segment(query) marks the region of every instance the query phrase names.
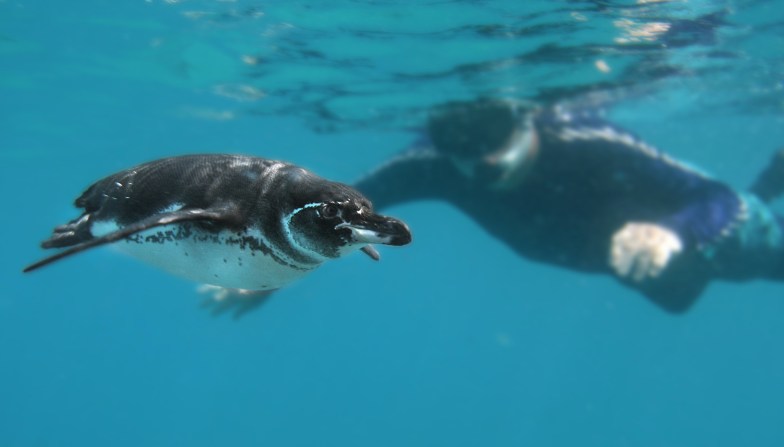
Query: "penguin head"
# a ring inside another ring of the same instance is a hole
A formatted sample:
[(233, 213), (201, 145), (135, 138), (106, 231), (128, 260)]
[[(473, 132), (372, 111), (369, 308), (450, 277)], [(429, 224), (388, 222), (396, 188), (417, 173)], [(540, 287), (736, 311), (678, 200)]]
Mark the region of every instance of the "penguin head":
[(510, 189), (519, 184), (527, 173), (538, 150), (538, 141), (533, 122), (533, 108), (518, 101), (502, 99), (479, 99), (471, 101), (450, 102), (437, 107), (431, 112), (428, 122), (429, 135), (438, 151), (447, 157), (462, 174), (484, 186), (500, 189)]
[(336, 258), (356, 250), (361, 249), (372, 258), (378, 260), (378, 254), (369, 244), (380, 244), (400, 246), (410, 243), (412, 238), (408, 226), (400, 220), (375, 213), (369, 200), (348, 185), (330, 182), (322, 186), (308, 198), (301, 198), (301, 204), (281, 220), (291, 243), (298, 249), (317, 258)]

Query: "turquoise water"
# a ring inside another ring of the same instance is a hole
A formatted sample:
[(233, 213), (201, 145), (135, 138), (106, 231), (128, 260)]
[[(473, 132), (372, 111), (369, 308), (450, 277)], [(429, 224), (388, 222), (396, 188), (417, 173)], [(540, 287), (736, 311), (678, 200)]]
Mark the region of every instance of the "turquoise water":
[(260, 445), (283, 446), (575, 446), (784, 446), (784, 287), (774, 283), (713, 284), (689, 313), (674, 318), (608, 278), (575, 273), (521, 259), (456, 210), (435, 201), (409, 204), (385, 211), (409, 222), (416, 241), (406, 248), (381, 247), (381, 263), (356, 255), (332, 263), (275, 295), (270, 303), (239, 320), (204, 309), (196, 286), (103, 248), (25, 276), (20, 268), (43, 255), (37, 244), (57, 225), (77, 215), (70, 203), (93, 180), (143, 161), (190, 152), (238, 152), (293, 161), (332, 179), (350, 182), (406, 146), (429, 104), (494, 94), (536, 100), (587, 100), (610, 105), (610, 117), (678, 158), (688, 160), (739, 188), (749, 184), (774, 150), (784, 144), (784, 20), (784, 7), (773, 1), (310, 1), (0, 1), (0, 183), (4, 197), (0, 313), (0, 446), (167, 446)]

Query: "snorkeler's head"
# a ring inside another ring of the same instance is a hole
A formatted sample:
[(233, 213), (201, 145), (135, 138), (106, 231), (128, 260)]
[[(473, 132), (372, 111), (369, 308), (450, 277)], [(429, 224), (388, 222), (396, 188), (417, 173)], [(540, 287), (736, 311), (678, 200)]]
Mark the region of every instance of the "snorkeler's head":
[(502, 188), (507, 188), (517, 185), (522, 178), (536, 150), (536, 136), (531, 124), (531, 108), (515, 101), (503, 99), (479, 99), (474, 101), (451, 102), (438, 106), (431, 112), (428, 123), (428, 131), (431, 139), (437, 150), (449, 158), (461, 172), (484, 185)]

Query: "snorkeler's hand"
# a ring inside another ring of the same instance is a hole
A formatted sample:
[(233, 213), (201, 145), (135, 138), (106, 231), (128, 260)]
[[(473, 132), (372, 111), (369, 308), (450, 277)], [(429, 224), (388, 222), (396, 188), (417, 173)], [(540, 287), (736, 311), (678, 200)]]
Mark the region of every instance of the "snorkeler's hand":
[(218, 316), (228, 312), (232, 312), (235, 319), (239, 319), (247, 313), (253, 311), (262, 304), (266, 302), (268, 298), (275, 290), (267, 290), (259, 291), (255, 290), (226, 288), (207, 284), (203, 284), (196, 290), (201, 294), (206, 294), (210, 295), (202, 302), (202, 307), (210, 310), (213, 316)]
[(630, 222), (613, 235), (610, 253), (610, 264), (619, 277), (639, 282), (658, 277), (665, 269), (673, 257), (683, 251), (683, 245), (679, 237), (672, 231), (666, 228), (655, 224)]

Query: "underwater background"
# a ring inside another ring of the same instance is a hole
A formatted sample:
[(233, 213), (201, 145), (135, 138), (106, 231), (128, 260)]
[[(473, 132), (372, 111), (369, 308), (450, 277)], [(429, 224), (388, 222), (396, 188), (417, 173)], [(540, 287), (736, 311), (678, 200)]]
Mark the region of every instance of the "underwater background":
[(740, 189), (749, 185), (784, 139), (784, 5), (776, 1), (577, 1), (188, 0), (58, 1), (0, 0), (0, 185), (3, 194), (0, 314), (0, 446), (404, 446), (782, 446), (784, 441), (784, 285), (759, 281), (745, 284), (713, 283), (690, 312), (673, 317), (608, 277), (576, 273), (522, 259), (458, 211), (441, 202), (418, 202), (383, 210), (408, 222), (416, 240), (404, 248), (379, 247), (383, 259), (377, 264), (358, 254), (333, 262), (279, 292), (261, 308), (238, 319), (205, 305), (194, 285), (103, 247), (28, 275), (20, 269), (44, 255), (38, 245), (56, 225), (78, 216), (72, 201), (94, 180), (142, 162), (171, 155), (200, 152), (244, 153), (295, 162), (331, 179), (350, 183), (408, 145), (430, 106), (448, 100), (500, 95), (539, 102), (580, 101), (608, 109), (607, 116), (678, 159), (687, 160)]

